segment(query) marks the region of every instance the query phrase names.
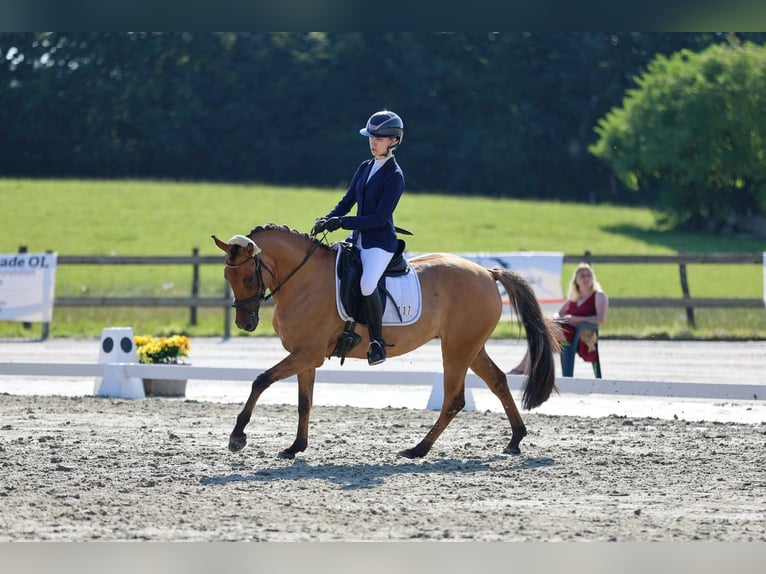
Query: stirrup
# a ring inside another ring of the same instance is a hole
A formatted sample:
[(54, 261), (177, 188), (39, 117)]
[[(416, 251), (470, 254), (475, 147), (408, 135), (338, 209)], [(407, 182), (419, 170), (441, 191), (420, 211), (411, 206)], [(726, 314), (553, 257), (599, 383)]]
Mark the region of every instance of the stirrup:
[(383, 363), (386, 359), (386, 354), (384, 346), (382, 343), (376, 340), (372, 340), (368, 348), (367, 356), (369, 365), (372, 366), (377, 365)]
[(361, 340), (361, 336), (354, 332), (357, 323), (353, 321), (347, 321), (341, 334), (338, 340), (335, 348), (331, 356), (336, 356), (340, 358), (340, 365), (343, 366), (346, 356)]

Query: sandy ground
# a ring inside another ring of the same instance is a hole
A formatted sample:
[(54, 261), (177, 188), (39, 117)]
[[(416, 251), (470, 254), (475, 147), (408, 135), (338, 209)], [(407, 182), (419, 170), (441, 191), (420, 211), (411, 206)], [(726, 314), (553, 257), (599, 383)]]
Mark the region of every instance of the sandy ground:
[[(685, 400), (565, 394), (552, 397), (540, 410), (522, 413), (529, 432), (519, 457), (501, 454), (511, 435), (505, 417), (476, 393), (477, 411), (458, 415), (425, 459), (413, 461), (396, 457), (398, 450), (416, 445), (437, 416), (423, 407), (429, 391), (383, 385), (317, 385), (307, 450), (291, 462), (275, 458), (276, 452), (292, 444), (297, 424), (295, 390), (287, 382), (266, 391), (248, 428), (249, 445), (242, 453), (230, 453), (225, 445), (249, 386), (245, 383), (190, 383), (186, 399), (129, 400), (92, 397), (93, 381), (1, 377), (0, 391), (0, 542), (21, 541), (324, 541), (526, 541), (674, 542), (679, 541), (766, 542), (766, 421), (763, 401)], [(762, 383), (766, 362), (766, 343), (633, 342), (604, 340), (601, 351), (605, 376), (627, 379)], [(285, 355), (277, 340), (194, 340), (191, 360), (198, 365), (268, 367)], [(0, 341), (0, 361), (96, 362), (100, 341)], [(380, 367), (393, 370), (440, 369), (439, 345), (430, 344), (413, 354), (390, 360)], [(503, 369), (512, 367), (524, 351), (522, 343), (494, 342), (488, 347)], [(385, 552), (371, 565), (363, 562), (360, 568), (384, 572)], [(575, 376), (591, 377), (586, 364), (577, 361)]]
[(511, 432), (502, 414), (485, 411), (460, 414), (424, 460), (412, 461), (396, 457), (396, 451), (419, 442), (436, 415), (423, 409), (320, 406), (313, 409), (309, 449), (292, 462), (274, 458), (277, 452), (292, 443), (298, 421), (293, 405), (259, 405), (248, 429), (250, 443), (242, 453), (229, 453), (225, 444), (240, 405), (173, 399), (128, 400), (90, 397), (4, 395), (0, 396), (0, 465), (3, 479), (0, 488), (0, 541), (405, 541), (416, 540), (505, 541), (766, 541), (766, 423), (746, 424), (609, 416), (600, 418), (525, 414), (529, 435), (522, 443), (522, 456), (502, 455)]

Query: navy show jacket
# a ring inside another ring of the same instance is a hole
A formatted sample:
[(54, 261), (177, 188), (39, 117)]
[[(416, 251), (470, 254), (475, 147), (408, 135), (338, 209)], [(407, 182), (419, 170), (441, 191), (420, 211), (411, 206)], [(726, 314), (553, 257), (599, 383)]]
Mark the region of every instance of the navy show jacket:
[[(393, 219), (393, 213), (404, 190), (404, 174), (393, 156), (367, 182), (367, 178), (374, 163), (373, 159), (366, 160), (358, 167), (344, 196), (326, 217), (341, 217), (343, 229), (354, 230), (347, 240), (356, 245), (361, 230), (363, 248), (377, 247), (394, 254), (397, 247), (397, 239)], [(358, 205), (356, 216), (347, 216), (354, 204)]]

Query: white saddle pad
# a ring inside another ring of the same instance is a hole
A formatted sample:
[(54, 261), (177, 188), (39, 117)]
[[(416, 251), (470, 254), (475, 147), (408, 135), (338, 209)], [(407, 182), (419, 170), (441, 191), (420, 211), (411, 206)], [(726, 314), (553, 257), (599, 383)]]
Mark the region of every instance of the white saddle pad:
[[(422, 307), (422, 299), (419, 279), (416, 273), (412, 270), (404, 275), (397, 277), (385, 277), (386, 288), (393, 299), (387, 297), (386, 305), (383, 316), (383, 326), (406, 326), (414, 323), (420, 318)], [(336, 305), (340, 318), (345, 321), (354, 320), (346, 311), (340, 299), (340, 282), (338, 278), (337, 269), (340, 258), (340, 248), (336, 257)], [(401, 321), (398, 315), (401, 314)]]

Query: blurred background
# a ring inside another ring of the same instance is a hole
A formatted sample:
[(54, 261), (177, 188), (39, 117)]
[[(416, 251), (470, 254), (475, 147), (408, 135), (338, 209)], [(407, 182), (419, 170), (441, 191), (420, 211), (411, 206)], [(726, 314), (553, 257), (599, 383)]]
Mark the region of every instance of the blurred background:
[[(600, 141), (597, 126), (613, 108), (619, 108), (654, 59), (688, 50), (699, 54), (713, 46), (727, 46), (733, 54), (747, 42), (762, 48), (766, 33), (628, 32), (472, 33), (425, 32), (343, 33), (7, 33), (0, 33), (0, 177), (150, 178), (343, 187), (360, 159), (361, 143), (355, 135), (374, 111), (389, 108), (404, 118), (408, 192), (428, 191), (438, 193), (646, 205), (659, 203), (662, 187), (645, 182), (636, 194), (630, 179), (602, 149), (599, 158), (588, 150)], [(673, 101), (693, 95), (689, 90), (667, 95)], [(699, 144), (712, 141), (705, 132), (692, 135)], [(641, 125), (622, 126), (635, 136)], [(710, 110), (700, 109), (696, 113), (705, 118)], [(689, 60), (692, 75), (699, 72)]]

